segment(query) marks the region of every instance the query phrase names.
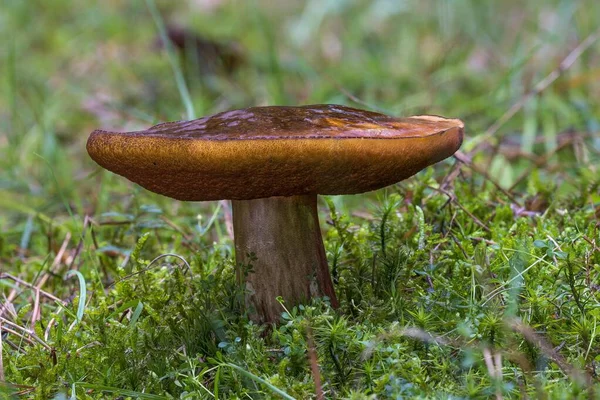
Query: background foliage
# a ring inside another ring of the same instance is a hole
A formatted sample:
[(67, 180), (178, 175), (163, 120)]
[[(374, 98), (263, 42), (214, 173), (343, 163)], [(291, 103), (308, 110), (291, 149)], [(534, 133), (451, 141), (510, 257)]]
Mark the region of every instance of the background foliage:
[[(194, 0), (157, 3), (161, 18), (152, 19), (152, 2), (110, 0), (97, 2), (3, 0), (0, 12), (0, 257), (1, 395), (37, 398), (302, 398), (382, 398), (597, 398), (600, 243), (599, 227), (600, 210), (600, 47), (598, 33), (600, 6), (592, 1), (485, 2), (472, 0), (403, 1), (315, 0), (300, 2)], [(282, 324), (271, 329), (249, 323), (239, 302), (243, 292), (235, 283), (228, 203), (181, 203), (155, 195), (100, 169), (87, 158), (84, 141), (94, 128), (131, 130), (162, 122), (254, 105), (339, 103), (401, 115), (428, 113), (462, 118), (467, 125), (467, 139), (460, 154), (408, 180), (373, 194), (322, 198), (320, 208), (329, 259), (342, 308), (334, 312), (323, 298), (301, 307), (282, 307)], [(187, 45), (180, 52), (160, 46), (159, 27), (183, 27), (222, 44), (216, 54)]]

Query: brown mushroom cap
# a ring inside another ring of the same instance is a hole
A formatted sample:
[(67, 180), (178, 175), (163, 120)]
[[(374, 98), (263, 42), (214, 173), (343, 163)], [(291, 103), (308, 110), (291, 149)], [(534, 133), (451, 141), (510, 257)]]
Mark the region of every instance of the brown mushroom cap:
[(269, 106), (230, 111), (191, 121), (163, 123), (142, 131), (120, 133), (96, 130), (89, 136), (87, 149), (91, 157), (104, 168), (121, 175), (151, 191), (180, 200), (197, 201), (228, 199), (239, 200), (308, 194), (355, 194), (377, 189), (406, 179), (427, 166), (449, 157), (460, 147), (463, 136), (463, 124), (460, 120), (429, 116), (402, 118), (336, 105), (313, 105), (298, 107)]

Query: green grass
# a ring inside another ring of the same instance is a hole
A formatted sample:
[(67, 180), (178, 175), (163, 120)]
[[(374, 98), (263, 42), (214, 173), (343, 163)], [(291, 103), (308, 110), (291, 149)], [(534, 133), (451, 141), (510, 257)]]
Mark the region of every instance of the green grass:
[[(317, 398), (309, 353), (315, 351), (326, 399), (416, 398), (599, 398), (600, 242), (600, 42), (596, 42), (553, 82), (482, 142), (479, 138), (598, 27), (600, 3), (592, 1), (489, 2), (479, 1), (309, 1), (303, 2), (225, 1), (211, 12), (200, 8), (201, 2), (156, 2), (163, 17), (214, 38), (235, 41), (245, 49), (245, 63), (232, 74), (198, 74), (197, 58), (171, 60), (155, 44), (159, 31), (146, 2), (93, 2), (4, 0), (0, 11), (0, 263), (1, 329), (0, 396), (47, 399), (88, 398)], [(95, 128), (136, 129), (156, 123), (253, 105), (340, 103), (403, 115), (429, 113), (462, 118), (467, 126), (465, 153), (479, 144), (468, 165), (451, 158), (411, 179), (376, 193), (319, 199), (324, 238), (342, 309), (333, 311), (324, 300), (282, 310), (282, 322), (272, 331), (250, 323), (239, 306), (244, 293), (235, 283), (233, 244), (226, 227), (226, 203), (183, 203), (155, 195), (97, 167), (84, 152), (87, 135)]]

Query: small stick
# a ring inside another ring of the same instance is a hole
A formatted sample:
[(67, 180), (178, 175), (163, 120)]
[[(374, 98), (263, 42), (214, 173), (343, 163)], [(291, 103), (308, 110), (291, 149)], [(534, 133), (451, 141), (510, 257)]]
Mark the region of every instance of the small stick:
[[(21, 345), (20, 344), (18, 345), (9, 340), (7, 336), (8, 334), (8, 332), (7, 332), (4, 339), (4, 343), (13, 349), (13, 350), (22, 354), (26, 354), (25, 348)], [(7, 330), (5, 329), (4, 329), (5, 331)]]
[(18, 396), (23, 396), (27, 394), (32, 393), (35, 389), (35, 387), (31, 386), (21, 385), (17, 385), (15, 386), (20, 388), (23, 387), (24, 389), (18, 392), (14, 394)]

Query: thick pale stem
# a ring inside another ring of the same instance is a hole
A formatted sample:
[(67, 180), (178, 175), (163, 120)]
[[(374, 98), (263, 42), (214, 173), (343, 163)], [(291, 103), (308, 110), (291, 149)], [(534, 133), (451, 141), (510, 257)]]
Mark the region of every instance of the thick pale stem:
[[(328, 267), (318, 219), (316, 194), (287, 197), (274, 197), (254, 200), (232, 201), (236, 256), (236, 263), (244, 265), (252, 264), (252, 268), (248, 276), (238, 273), (238, 279), (246, 284), (246, 303), (250, 308), (250, 314), (253, 320), (262, 323), (277, 322), (283, 310), (276, 298), (280, 295), (285, 301), (286, 307), (308, 302), (311, 297), (329, 296), (333, 308), (338, 306)], [(255, 257), (249, 257), (252, 252)]]

